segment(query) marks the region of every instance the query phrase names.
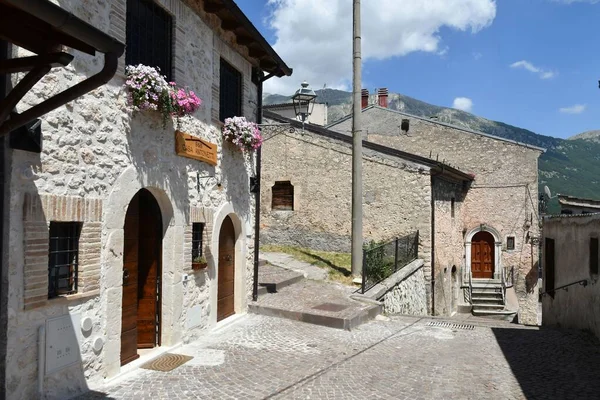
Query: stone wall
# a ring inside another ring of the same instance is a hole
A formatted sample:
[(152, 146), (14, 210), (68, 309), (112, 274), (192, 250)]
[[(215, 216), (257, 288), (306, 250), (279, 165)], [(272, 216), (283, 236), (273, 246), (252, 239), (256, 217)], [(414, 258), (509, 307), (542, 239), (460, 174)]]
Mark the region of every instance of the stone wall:
[[(323, 250), (346, 252), (350, 250), (351, 220), (351, 144), (310, 132), (309, 126), (303, 131), (281, 134), (266, 141), (263, 147), (263, 173), (261, 185), (261, 243), (284, 244)], [(378, 241), (387, 240), (419, 230), (420, 240), (419, 254), (425, 261), (425, 273), (430, 277), (430, 243), (431, 220), (430, 205), (431, 193), (429, 168), (397, 157), (389, 156), (367, 149), (363, 149), (363, 236), (366, 241), (374, 240)], [(294, 187), (294, 211), (272, 210), (272, 187), (276, 181), (290, 181)]]
[[(219, 120), (219, 58), (223, 57), (243, 75), (243, 114), (252, 121), (255, 117), (257, 88), (251, 81), (251, 64), (247, 57), (247, 49), (235, 46), (232, 34), (223, 32), (216, 16), (197, 13), (196, 2), (192, 8), (177, 0), (160, 0), (174, 19), (174, 79), (181, 85), (193, 89), (204, 102), (194, 116), (181, 118), (179, 129), (217, 144), (219, 149), (217, 167), (175, 155), (174, 122), (163, 128), (160, 116), (147, 112), (132, 115), (127, 104), (124, 83), (124, 54), (121, 59), (119, 72), (109, 83), (42, 117), (43, 151), (40, 155), (11, 149), (9, 245), (8, 352), (6, 359), (6, 387), (8, 399), (37, 399), (38, 329), (50, 318), (69, 314), (93, 319), (91, 335), (81, 337), (79, 344), (81, 363), (47, 375), (43, 383), (48, 398), (67, 398), (90, 387), (95, 388), (120, 371), (120, 343), (123, 257), (123, 224), (129, 201), (142, 187), (150, 190), (159, 204), (163, 220), (162, 283), (162, 346), (168, 346), (190, 340), (216, 321), (218, 235), (223, 218), (231, 215), (236, 231), (236, 312), (244, 312), (252, 281), (254, 201), (248, 190), (248, 181), (255, 168), (253, 158), (222, 142)], [(44, 300), (46, 254), (47, 225), (51, 220), (83, 221), (81, 256), (81, 290), (79, 294)], [(69, 67), (53, 69), (25, 97), (19, 106), (21, 111), (101, 70), (102, 57), (93, 57), (72, 51), (76, 58)], [(60, 0), (59, 4), (87, 22), (125, 41), (125, 0), (107, 2)], [(189, 226), (203, 217), (206, 223), (206, 250), (209, 265), (206, 271), (191, 271)], [(68, 208), (67, 214), (56, 213), (53, 203), (46, 199), (56, 199)], [(104, 340), (104, 348), (97, 353), (91, 346), (98, 337)], [(94, 216), (87, 217), (87, 204), (97, 204)], [(24, 49), (14, 48), (14, 56), (28, 55)], [(13, 75), (13, 86), (24, 75)], [(30, 230), (35, 222), (38, 232)]]
[(378, 300), (382, 302), (384, 312), (388, 314), (427, 315), (429, 307), (428, 308), (427, 286), (423, 260), (419, 259), (409, 264), (369, 290), (363, 295), (374, 300)]
[[(542, 325), (563, 327), (590, 331), (600, 338), (600, 287), (598, 276), (590, 271), (590, 238), (600, 238), (600, 215), (592, 216), (561, 216), (545, 218), (543, 228), (543, 242), (546, 238), (555, 240), (555, 281), (554, 288), (569, 284), (581, 280), (587, 280), (588, 285), (584, 287), (578, 284), (570, 286), (567, 290), (556, 290), (554, 296), (546, 295), (542, 296)], [(554, 289), (545, 285), (544, 292)], [(543, 259), (546, 260), (549, 255), (543, 253)]]
[(433, 207), (434, 221), (434, 304), (433, 315), (450, 315), (457, 311), (461, 281), (461, 266), (463, 262), (462, 256), (464, 245), (462, 215), (464, 210), (463, 203), (466, 192), (461, 183), (451, 182), (438, 177), (433, 177), (432, 182), (434, 203)]
[[(472, 231), (483, 224), (499, 234), (497, 240), (503, 245), (499, 268), (515, 267), (515, 287), (519, 301), (519, 322), (535, 324), (537, 320), (537, 300), (535, 287), (537, 283), (537, 248), (526, 238), (539, 237), (537, 198), (538, 174), (537, 164), (540, 150), (464, 129), (378, 107), (370, 107), (363, 111), (363, 124), (368, 130), (368, 140), (415, 154), (443, 161), (460, 170), (476, 176), (463, 201), (461, 215), (464, 234)], [(351, 132), (351, 119), (345, 119), (329, 128), (344, 133)], [(410, 129), (408, 135), (400, 134), (398, 127), (404, 117), (410, 120)], [(506, 251), (506, 236), (515, 236), (515, 250)], [(453, 255), (453, 259), (465, 259), (464, 246), (459, 254)], [(459, 266), (463, 275), (467, 271), (464, 261)], [(437, 277), (444, 270), (436, 272)]]

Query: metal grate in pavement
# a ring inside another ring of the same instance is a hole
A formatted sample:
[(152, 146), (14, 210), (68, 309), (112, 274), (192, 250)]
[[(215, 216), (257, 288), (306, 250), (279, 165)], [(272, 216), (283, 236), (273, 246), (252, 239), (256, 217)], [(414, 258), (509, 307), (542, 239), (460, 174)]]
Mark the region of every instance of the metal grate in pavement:
[(181, 354), (165, 353), (165, 354), (157, 358), (142, 365), (141, 368), (158, 371), (167, 372), (172, 370), (182, 365), (193, 358), (192, 356), (182, 355)]
[(430, 321), (426, 324), (427, 326), (440, 327), (454, 329), (468, 330), (472, 330), (474, 329), (474, 325), (453, 323), (442, 321)]

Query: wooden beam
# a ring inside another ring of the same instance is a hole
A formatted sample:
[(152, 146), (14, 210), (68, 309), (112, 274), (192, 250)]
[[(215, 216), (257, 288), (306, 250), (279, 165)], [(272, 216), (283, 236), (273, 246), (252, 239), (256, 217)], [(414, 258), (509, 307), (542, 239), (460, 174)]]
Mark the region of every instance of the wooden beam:
[(225, 7), (222, 3), (209, 1), (207, 0), (204, 5), (204, 11), (207, 13), (211, 14), (215, 14), (224, 9), (225, 9)]
[(50, 71), (50, 66), (41, 66), (33, 69), (22, 79), (18, 83), (0, 103), (0, 124), (4, 123), (4, 122), (14, 108), (25, 95), (44, 75)]
[(266, 55), (267, 55), (266, 51), (261, 48), (254, 47), (252, 46), (248, 46), (249, 54), (250, 57), (255, 58), (260, 58)]
[(48, 66), (52, 68), (60, 66), (66, 66), (73, 60), (74, 56), (64, 52), (56, 52), (58, 53), (53, 53), (27, 57), (16, 58), (4, 60), (0, 60), (0, 74), (6, 74), (30, 71), (35, 68), (38, 67)]
[(236, 29), (241, 27), (241, 25), (238, 21), (232, 20), (227, 20), (223, 19), (221, 23), (221, 28), (226, 31), (235, 31)]
[(243, 35), (236, 32), (236, 41), (239, 45), (244, 46), (248, 46), (253, 43), (254, 43), (254, 39), (252, 37)]

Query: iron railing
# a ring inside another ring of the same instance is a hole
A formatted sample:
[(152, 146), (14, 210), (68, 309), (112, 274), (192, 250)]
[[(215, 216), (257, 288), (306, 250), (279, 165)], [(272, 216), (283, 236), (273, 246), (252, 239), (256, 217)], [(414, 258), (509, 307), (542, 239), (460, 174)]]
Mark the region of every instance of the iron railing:
[(363, 269), (361, 291), (363, 294), (374, 286), (413, 261), (418, 258), (419, 231), (413, 233), (384, 243), (378, 243), (372, 242), (363, 249)]
[(540, 296), (550, 295), (553, 299), (555, 297), (554, 296), (558, 290), (563, 290), (568, 291), (569, 286), (578, 285), (576, 284), (586, 287), (589, 283), (588, 279), (583, 279), (576, 281), (568, 284), (557, 287), (542, 293), (541, 294)]

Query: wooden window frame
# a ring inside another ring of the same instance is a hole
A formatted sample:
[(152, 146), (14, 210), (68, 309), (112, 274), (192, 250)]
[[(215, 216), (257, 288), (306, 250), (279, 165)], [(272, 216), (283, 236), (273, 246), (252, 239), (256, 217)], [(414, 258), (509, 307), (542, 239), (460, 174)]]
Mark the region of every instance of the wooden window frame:
[(204, 223), (192, 223), (192, 261), (197, 257), (203, 257), (203, 237), (204, 233), (205, 225)]
[(232, 65), (222, 58), (220, 60), (219, 112), (219, 119), (222, 123), (228, 118), (242, 115), (243, 79), (242, 73)]
[(598, 237), (590, 237), (589, 250), (589, 265), (590, 275), (597, 276), (599, 272), (599, 241)]
[(514, 236), (507, 236), (506, 241), (506, 250), (511, 251), (515, 250), (516, 246), (516, 237)]
[(276, 181), (272, 187), (272, 198), (271, 207), (273, 211), (294, 211), (294, 187), (290, 181)]
[[(50, 299), (65, 295), (70, 295), (78, 292), (79, 252), (79, 243), (82, 226), (82, 222), (59, 222), (51, 221), (49, 228), (49, 251), (48, 274), (48, 298)], [(68, 273), (60, 273), (62, 268), (68, 267)], [(60, 284), (62, 280), (67, 280), (66, 288)]]
[(173, 64), (173, 16), (159, 4), (152, 0), (127, 0), (126, 21), (126, 50), (125, 59), (126, 65), (134, 65), (143, 64), (152, 67), (158, 67), (160, 74), (166, 76), (168, 82), (172, 80)]

